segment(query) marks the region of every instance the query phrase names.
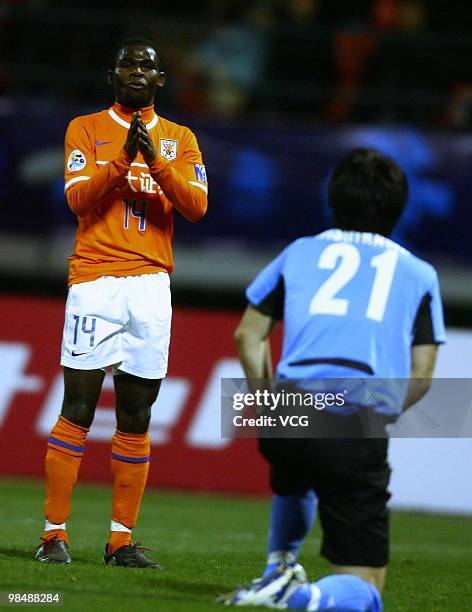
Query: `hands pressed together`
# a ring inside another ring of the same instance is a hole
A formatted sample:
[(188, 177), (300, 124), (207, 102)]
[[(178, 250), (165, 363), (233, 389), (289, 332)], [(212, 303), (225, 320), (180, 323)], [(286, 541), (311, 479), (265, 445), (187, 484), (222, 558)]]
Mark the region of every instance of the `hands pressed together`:
[(151, 163), (155, 158), (157, 153), (150, 135), (149, 134), (145, 125), (142, 120), (140, 111), (138, 111), (133, 114), (126, 142), (124, 148), (128, 156), (133, 159), (137, 156), (138, 150), (141, 152), (146, 163)]

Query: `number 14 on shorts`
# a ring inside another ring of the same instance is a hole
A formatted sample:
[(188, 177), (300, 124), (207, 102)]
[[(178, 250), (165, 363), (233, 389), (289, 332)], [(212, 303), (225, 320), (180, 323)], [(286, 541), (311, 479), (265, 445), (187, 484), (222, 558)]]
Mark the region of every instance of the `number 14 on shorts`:
[(74, 328), (73, 344), (76, 346), (78, 343), (79, 338), (79, 334), (86, 334), (86, 336), (80, 337), (80, 344), (83, 348), (84, 344), (84, 339), (89, 336), (88, 343), (89, 341), (88, 348), (93, 348), (95, 344), (96, 318), (94, 317), (73, 315), (74, 321), (75, 321)]

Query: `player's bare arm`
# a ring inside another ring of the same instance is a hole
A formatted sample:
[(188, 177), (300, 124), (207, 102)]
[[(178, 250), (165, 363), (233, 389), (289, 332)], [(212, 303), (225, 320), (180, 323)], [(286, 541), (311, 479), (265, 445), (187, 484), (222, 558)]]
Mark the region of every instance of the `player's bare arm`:
[(431, 381), (436, 363), (438, 348), (437, 344), (414, 345), (411, 350), (411, 367), (410, 380), (406, 398), (404, 403), (403, 410), (406, 410), (420, 400), (428, 391), (431, 385)]
[(247, 379), (260, 379), (272, 376), (272, 369), (269, 344), (269, 336), (276, 323), (276, 319), (262, 313), (249, 304), (236, 330), (234, 335), (241, 362)]
[(271, 347), (270, 340), (269, 336), (265, 341), (265, 348), (264, 371), (264, 378), (270, 379), (273, 378), (273, 364)]

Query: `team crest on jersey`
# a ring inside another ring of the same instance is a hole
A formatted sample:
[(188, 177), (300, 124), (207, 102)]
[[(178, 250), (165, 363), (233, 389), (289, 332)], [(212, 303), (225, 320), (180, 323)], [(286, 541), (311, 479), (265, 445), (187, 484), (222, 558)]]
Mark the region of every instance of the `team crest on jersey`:
[(177, 155), (177, 149), (178, 141), (169, 139), (160, 139), (160, 155), (169, 161), (172, 161), (176, 159)]
[(194, 167), (196, 179), (201, 182), (207, 183), (207, 177), (205, 165), (201, 164), (195, 164)]
[(82, 170), (86, 165), (86, 159), (83, 153), (79, 150), (73, 150), (70, 154), (68, 159), (67, 166), (69, 172), (74, 172)]

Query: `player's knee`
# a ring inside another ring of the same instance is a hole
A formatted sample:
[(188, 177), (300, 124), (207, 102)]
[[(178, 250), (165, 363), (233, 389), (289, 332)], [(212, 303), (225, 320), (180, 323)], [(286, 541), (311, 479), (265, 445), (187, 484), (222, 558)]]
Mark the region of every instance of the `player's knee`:
[(127, 433), (145, 433), (148, 431), (151, 417), (151, 405), (145, 404), (147, 405), (143, 405), (132, 407), (117, 407), (117, 428), (121, 431)]
[(83, 427), (90, 427), (93, 421), (95, 409), (95, 405), (85, 399), (77, 398), (71, 398), (66, 396), (63, 403), (61, 415), (73, 423)]

